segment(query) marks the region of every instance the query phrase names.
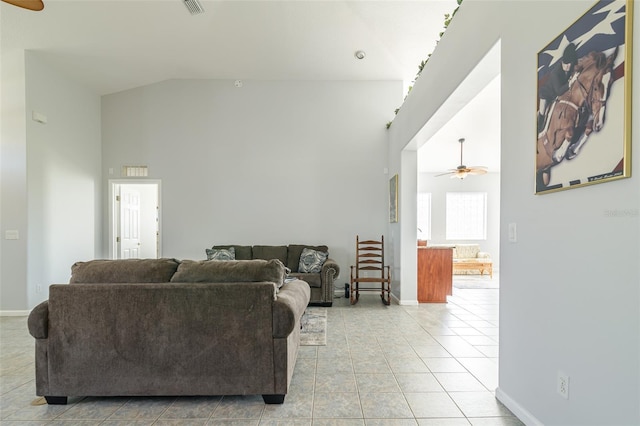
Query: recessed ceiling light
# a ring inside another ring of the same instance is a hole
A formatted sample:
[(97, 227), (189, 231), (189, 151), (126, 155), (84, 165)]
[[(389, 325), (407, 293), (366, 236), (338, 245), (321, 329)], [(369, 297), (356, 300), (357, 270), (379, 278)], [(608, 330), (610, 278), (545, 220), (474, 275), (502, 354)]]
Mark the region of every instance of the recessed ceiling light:
[(365, 58), (366, 54), (364, 51), (360, 50), (359, 50), (354, 53), (354, 57), (359, 60), (361, 60)]

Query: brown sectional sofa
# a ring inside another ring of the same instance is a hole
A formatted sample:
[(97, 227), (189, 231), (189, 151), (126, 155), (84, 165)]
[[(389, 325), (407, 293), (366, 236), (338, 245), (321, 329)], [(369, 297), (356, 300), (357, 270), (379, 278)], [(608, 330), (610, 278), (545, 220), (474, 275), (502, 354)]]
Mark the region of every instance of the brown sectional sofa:
[(49, 299), (33, 309), (28, 320), (29, 331), (36, 340), (36, 392), (52, 404), (65, 404), (68, 396), (250, 395), (262, 393), (265, 403), (282, 403), (290, 385), (300, 341), (300, 320), (309, 301), (310, 291), (308, 284), (299, 280), (285, 280), (285, 266), (278, 260), (218, 261), (177, 261), (173, 259), (148, 259), (144, 260), (100, 260), (75, 263), (69, 284), (50, 285)]
[(276, 259), (280, 260), (290, 271), (289, 276), (301, 279), (309, 284), (311, 290), (310, 305), (332, 306), (334, 295), (334, 281), (338, 278), (340, 270), (339, 266), (332, 258), (327, 258), (323, 265), (320, 273), (303, 273), (299, 272), (300, 257), (304, 249), (307, 248), (323, 252), (328, 254), (328, 247), (324, 245), (315, 246), (311, 245), (290, 244), (278, 246), (270, 245), (256, 245), (252, 246), (232, 245), (214, 245), (211, 249), (224, 249), (235, 248), (235, 260), (266, 259), (264, 260)]

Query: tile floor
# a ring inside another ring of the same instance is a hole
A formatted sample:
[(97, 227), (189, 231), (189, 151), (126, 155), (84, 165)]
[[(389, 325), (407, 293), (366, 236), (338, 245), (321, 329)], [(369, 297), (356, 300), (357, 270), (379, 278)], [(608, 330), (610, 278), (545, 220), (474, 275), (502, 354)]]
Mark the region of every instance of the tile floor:
[(261, 396), (150, 398), (71, 398), (67, 406), (29, 405), (35, 398), (33, 341), (26, 328), (26, 317), (0, 317), (0, 425), (348, 425), (501, 425), (510, 426), (523, 424), (493, 397), (497, 384), (498, 332), (498, 279), (495, 275), (487, 289), (470, 277), (461, 278), (464, 288), (455, 288), (448, 304), (425, 304), (418, 306), (383, 306), (376, 293), (363, 293), (358, 304), (352, 307), (344, 297), (336, 298), (333, 307), (328, 309), (327, 346), (301, 347), (291, 387), (283, 405), (264, 405)]

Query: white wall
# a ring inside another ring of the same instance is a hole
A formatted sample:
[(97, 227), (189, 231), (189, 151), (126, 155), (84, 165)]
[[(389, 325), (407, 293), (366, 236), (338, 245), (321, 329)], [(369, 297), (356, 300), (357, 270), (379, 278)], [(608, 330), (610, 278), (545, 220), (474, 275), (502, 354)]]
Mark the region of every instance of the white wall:
[[(479, 244), (481, 250), (489, 253), (492, 257), (494, 272), (499, 270), (500, 236), (500, 173), (488, 173), (484, 175), (467, 177), (465, 180), (451, 179), (447, 176), (435, 177), (436, 173), (420, 173), (418, 177), (418, 192), (426, 192), (431, 193), (431, 226), (432, 232), (429, 244), (473, 243)], [(487, 192), (487, 240), (458, 240), (452, 241), (446, 239), (446, 192)]]
[[(71, 266), (75, 261), (95, 258), (101, 250), (100, 98), (62, 75), (38, 58), (36, 53), (17, 50), (3, 44), (2, 59), (2, 217), (1, 300), (0, 309), (1, 313), (24, 312), (48, 297), (48, 286), (53, 283), (66, 283), (69, 279)], [(18, 230), (20, 239), (16, 240), (4, 240), (5, 230)], [(47, 117), (46, 125), (32, 120), (32, 110)]]
[[(636, 259), (640, 259), (640, 179), (637, 172), (628, 179), (539, 196), (533, 195), (535, 142), (535, 72), (538, 51), (593, 5), (593, 1), (564, 1), (548, 2), (530, 1), (504, 2), (465, 0), (390, 129), (391, 164), (398, 164), (404, 149), (425, 123), (441, 106), (483, 55), (500, 39), (502, 51), (501, 116), (501, 207), (500, 374), (497, 396), (527, 424), (564, 425), (640, 424), (640, 271)], [(570, 375), (570, 399), (566, 400), (555, 392), (558, 370)], [(510, 222), (518, 224), (518, 243), (507, 242), (507, 226)], [(635, 93), (632, 125), (640, 125)], [(639, 170), (638, 152), (632, 154), (632, 170)], [(634, 36), (634, 55), (640, 48), (639, 36)], [(404, 279), (405, 269), (416, 267), (400, 260)], [(606, 215), (611, 210), (629, 213), (621, 216)], [(402, 281), (402, 292), (416, 283)], [(633, 80), (640, 78), (640, 71), (633, 71)], [(401, 241), (400, 245), (413, 245), (414, 241)]]
[[(28, 306), (26, 282), (27, 278), (27, 191), (26, 166), (25, 83), (24, 70), (25, 66), (24, 51), (8, 47), (5, 36), (0, 42), (1, 65), (0, 70), (1, 93), (0, 162), (0, 310), (4, 312), (24, 310)], [(17, 231), (19, 239), (6, 240), (4, 235), (7, 230)]]
[(243, 88), (236, 88), (231, 80), (172, 80), (103, 97), (103, 167), (105, 179), (120, 177), (107, 174), (111, 167), (116, 175), (123, 165), (149, 165), (149, 178), (162, 179), (162, 256), (192, 259), (205, 259), (205, 248), (217, 244), (326, 244), (342, 269), (338, 285), (348, 282), (349, 266), (354, 263), (356, 233), (368, 238), (384, 234), (388, 220), (388, 192), (386, 123), (394, 105), (402, 99), (402, 82), (245, 81)]
[[(65, 283), (69, 281), (71, 265), (76, 261), (94, 259), (101, 248), (101, 198), (100, 97), (90, 92), (56, 71), (34, 53), (26, 52), (27, 171), (28, 225), (28, 272), (27, 287), (30, 307), (48, 298), (48, 285), (55, 283)], [(47, 123), (43, 124), (31, 119), (33, 110), (47, 117)]]

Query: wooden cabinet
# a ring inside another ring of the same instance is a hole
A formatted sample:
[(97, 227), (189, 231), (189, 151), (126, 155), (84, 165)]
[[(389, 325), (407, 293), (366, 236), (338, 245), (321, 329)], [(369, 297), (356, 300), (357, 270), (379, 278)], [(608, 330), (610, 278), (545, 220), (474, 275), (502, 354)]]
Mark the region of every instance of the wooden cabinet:
[(443, 303), (447, 303), (446, 296), (452, 294), (452, 283), (453, 253), (451, 248), (439, 247), (418, 247), (418, 295), (418, 302), (425, 303), (434, 302)]

